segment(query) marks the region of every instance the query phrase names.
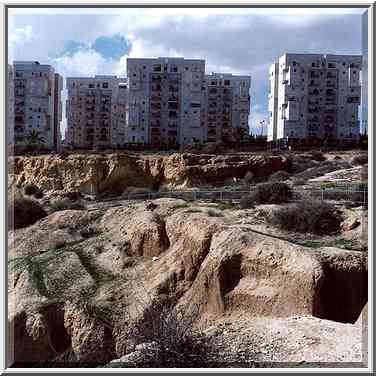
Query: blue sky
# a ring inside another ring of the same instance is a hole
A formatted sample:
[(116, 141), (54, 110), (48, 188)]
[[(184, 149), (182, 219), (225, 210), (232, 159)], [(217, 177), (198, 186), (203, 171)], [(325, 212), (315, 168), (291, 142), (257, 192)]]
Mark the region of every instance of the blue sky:
[[(9, 10), (9, 60), (34, 60), (53, 65), (58, 73), (64, 76), (88, 76), (98, 74), (113, 74), (126, 77), (126, 57), (143, 57), (176, 56), (205, 59), (207, 73), (216, 72), (252, 75), (250, 126), (253, 132), (260, 133), (259, 122), (267, 119), (268, 67), (285, 52), (306, 53), (361, 54), (361, 9), (332, 8), (246, 9), (215, 8), (207, 9), (180, 9), (176, 8), (158, 9), (149, 8), (115, 9), (17, 9)], [(66, 125), (63, 121), (63, 131)]]

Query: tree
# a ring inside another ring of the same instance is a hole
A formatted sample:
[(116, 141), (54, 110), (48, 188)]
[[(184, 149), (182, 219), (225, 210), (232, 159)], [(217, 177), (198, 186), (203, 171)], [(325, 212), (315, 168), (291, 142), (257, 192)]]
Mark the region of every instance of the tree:
[(36, 148), (42, 146), (40, 145), (45, 143), (44, 137), (40, 135), (40, 132), (35, 130), (31, 130), (26, 137), (26, 141), (28, 146)]

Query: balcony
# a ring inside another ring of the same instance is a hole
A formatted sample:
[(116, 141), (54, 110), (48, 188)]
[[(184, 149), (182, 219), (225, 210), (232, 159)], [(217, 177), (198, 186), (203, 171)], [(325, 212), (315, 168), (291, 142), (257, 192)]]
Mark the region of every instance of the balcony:
[(162, 79), (160, 75), (154, 76), (153, 74), (152, 78), (152, 82), (161, 82)]
[(176, 96), (170, 96), (168, 99), (169, 102), (176, 102), (180, 99)]
[(320, 93), (318, 89), (312, 89), (314, 90), (309, 90), (308, 94), (312, 96), (316, 96), (321, 94)]
[(158, 128), (151, 128), (151, 134), (154, 135), (159, 135), (160, 133), (160, 129)]
[(161, 113), (159, 112), (151, 112), (151, 117), (154, 118), (160, 118), (161, 117)]
[(315, 113), (319, 112), (319, 108), (316, 106), (309, 106), (308, 109), (308, 113)]
[(317, 87), (319, 86), (319, 82), (316, 80), (311, 80), (309, 84), (308, 83), (308, 87)]
[(177, 92), (175, 93), (179, 92), (179, 87), (171, 86), (169, 86), (169, 91), (170, 93)]
[(15, 92), (15, 97), (24, 97), (25, 95), (25, 90), (21, 89), (20, 90), (16, 89)]
[(151, 103), (151, 109), (156, 110), (161, 109), (161, 104), (159, 103)]
[(160, 96), (152, 95), (151, 97), (151, 101), (153, 101), (157, 102), (161, 101), (161, 97)]
[(14, 129), (16, 133), (23, 133), (25, 131), (24, 127), (17, 125), (16, 125)]
[(311, 71), (310, 74), (310, 78), (318, 78), (320, 77), (320, 73), (317, 71)]
[(173, 109), (178, 110), (179, 108), (179, 104), (175, 102), (169, 102), (168, 105), (168, 109)]
[(358, 96), (354, 97), (348, 97), (347, 99), (347, 103), (355, 103), (360, 104), (360, 97), (356, 97)]
[(327, 81), (326, 87), (327, 85), (327, 87), (331, 87), (335, 88), (337, 85), (338, 84), (334, 81)]
[(336, 71), (331, 71), (333, 72), (328, 72), (327, 74), (327, 78), (333, 78), (333, 79), (337, 78), (337, 74)]
[(169, 118), (177, 119), (175, 118), (177, 118), (177, 114), (176, 111), (169, 111)]
[(157, 92), (161, 91), (161, 86), (159, 85), (152, 85), (151, 87), (151, 91), (153, 92)]

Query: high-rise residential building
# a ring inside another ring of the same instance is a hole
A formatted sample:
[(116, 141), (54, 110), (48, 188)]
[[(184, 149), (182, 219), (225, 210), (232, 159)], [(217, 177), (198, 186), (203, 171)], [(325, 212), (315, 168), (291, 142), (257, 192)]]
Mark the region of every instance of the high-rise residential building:
[(56, 143), (56, 127), (54, 124), (55, 112), (59, 112), (59, 106), (54, 105), (60, 101), (60, 91), (55, 89), (55, 72), (52, 66), (48, 65), (43, 65), (36, 61), (15, 61), (13, 65), (14, 77), (14, 110), (15, 114), (14, 121), (14, 140), (16, 145), (39, 144), (44, 148), (54, 150)]
[(12, 65), (8, 65), (8, 79), (7, 86), (8, 84), (7, 101), (7, 131), (8, 145), (13, 145), (14, 143), (14, 88), (14, 74)]
[(355, 140), (359, 137), (359, 131), (360, 125), (358, 117), (360, 98), (360, 74), (362, 62), (362, 56), (346, 55), (294, 54), (284, 54), (279, 60), (277, 70), (274, 64), (270, 71), (271, 91), (269, 95), (269, 108), (270, 114), (268, 128), (269, 140), (286, 139), (313, 139), (326, 140), (330, 139)]
[(114, 76), (107, 76), (97, 75), (93, 78), (67, 78), (68, 99), (66, 105), (67, 120), (66, 145), (71, 147), (80, 148), (93, 148), (114, 147), (124, 141), (116, 139), (118, 132), (115, 128), (122, 125), (118, 122), (114, 122), (112, 116), (113, 110), (113, 106), (118, 100), (119, 84), (125, 80)]
[(213, 73), (210, 75), (206, 75), (204, 84), (205, 90), (205, 109), (203, 112), (205, 116), (206, 132), (205, 140), (209, 142), (215, 142), (220, 141), (224, 142), (241, 140), (245, 136), (249, 134), (249, 124), (248, 120), (250, 111), (250, 94), (251, 76), (240, 76), (229, 74)]
[(205, 125), (201, 114), (204, 101), (204, 91), (203, 82), (205, 71), (205, 61), (180, 58), (160, 58), (153, 59), (149, 58), (141, 59), (131, 58), (127, 59), (127, 74), (129, 81), (129, 120), (127, 138), (129, 142), (165, 144), (187, 144), (203, 142), (205, 138)]

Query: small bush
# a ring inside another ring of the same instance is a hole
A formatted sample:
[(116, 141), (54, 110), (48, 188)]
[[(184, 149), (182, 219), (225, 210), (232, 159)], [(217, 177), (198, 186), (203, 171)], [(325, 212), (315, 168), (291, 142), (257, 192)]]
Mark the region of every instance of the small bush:
[(9, 220), (8, 228), (12, 229), (16, 229), (25, 227), (29, 226), (33, 224), (39, 220), (47, 216), (47, 212), (43, 208), (38, 202), (32, 199), (23, 197), (17, 197), (10, 200), (8, 204), (8, 222)]
[(274, 182), (286, 181), (287, 180), (290, 178), (290, 174), (286, 171), (280, 170), (282, 171), (278, 171), (271, 175), (270, 174), (269, 181)]
[(139, 324), (135, 326), (130, 334), (133, 338), (137, 338), (137, 342), (142, 343), (148, 343), (152, 345), (142, 361), (142, 366), (173, 368), (198, 367), (203, 367), (208, 361), (208, 346), (201, 339), (199, 334), (194, 332), (193, 328), (193, 324), (197, 317), (197, 310), (183, 312), (170, 304), (155, 303), (145, 311), (143, 320)]
[(257, 185), (255, 190), (250, 194), (250, 198), (252, 199), (254, 203), (261, 204), (277, 204), (286, 202), (293, 198), (293, 192), (289, 185), (285, 183), (281, 182), (268, 182), (266, 183), (261, 183)]
[(245, 174), (244, 178), (244, 182), (249, 185), (253, 183), (254, 181), (254, 174), (250, 171), (249, 171)]
[(322, 235), (329, 234), (334, 234), (339, 232), (342, 219), (340, 214), (334, 206), (324, 201), (314, 200), (306, 198), (295, 204), (289, 205), (275, 210), (270, 214), (266, 218), (269, 223), (278, 227), (283, 230), (299, 232), (305, 233), (306, 232)]
[(40, 188), (33, 184), (27, 184), (24, 188), (24, 194), (27, 196), (33, 196), (38, 199), (43, 197), (43, 193)]
[(54, 201), (50, 204), (51, 208), (55, 211), (68, 210), (85, 210), (86, 208), (84, 204), (82, 202), (78, 201), (72, 201), (68, 199), (59, 199)]
[(223, 217), (223, 214), (219, 211), (209, 209), (207, 212), (207, 215), (211, 217)]
[(353, 166), (357, 166), (364, 165), (368, 163), (368, 155), (366, 154), (362, 154), (355, 156), (351, 158), (350, 163)]
[(321, 161), (325, 161), (326, 159), (322, 152), (314, 150), (310, 153), (313, 160), (321, 162)]
[(28, 196), (32, 196), (37, 193), (39, 189), (36, 185), (32, 184), (27, 184), (24, 188), (24, 194)]
[(297, 178), (293, 179), (293, 185), (296, 186), (301, 186), (306, 184), (306, 180), (302, 178)]
[(250, 194), (246, 196), (244, 196), (240, 199), (240, 203), (239, 204), (241, 209), (249, 209), (254, 208), (254, 201)]

